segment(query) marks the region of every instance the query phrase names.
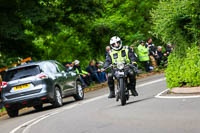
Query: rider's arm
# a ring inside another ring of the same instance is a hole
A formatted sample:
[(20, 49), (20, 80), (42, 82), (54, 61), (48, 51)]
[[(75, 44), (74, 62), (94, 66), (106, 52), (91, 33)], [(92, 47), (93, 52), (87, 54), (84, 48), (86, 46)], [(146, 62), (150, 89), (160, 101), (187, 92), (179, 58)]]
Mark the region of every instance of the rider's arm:
[(108, 67), (112, 64), (112, 60), (110, 55), (108, 54), (106, 57), (105, 63), (103, 68), (107, 68)]
[(138, 61), (137, 57), (133, 51), (131, 50), (128, 51), (128, 56), (131, 62), (131, 65), (132, 63), (134, 67), (133, 68), (134, 72), (136, 72), (137, 74), (138, 70), (137, 61)]
[(131, 63), (136, 63), (138, 61), (137, 56), (131, 49), (129, 49), (128, 54), (129, 60), (130, 58)]

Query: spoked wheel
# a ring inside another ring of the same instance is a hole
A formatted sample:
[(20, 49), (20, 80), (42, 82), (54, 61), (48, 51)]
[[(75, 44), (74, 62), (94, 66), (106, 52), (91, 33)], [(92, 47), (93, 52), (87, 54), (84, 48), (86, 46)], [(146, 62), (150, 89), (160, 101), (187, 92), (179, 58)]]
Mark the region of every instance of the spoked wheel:
[(127, 98), (126, 93), (124, 81), (124, 79), (122, 78), (119, 79), (119, 83), (120, 93), (119, 91), (120, 95), (121, 104), (123, 107), (126, 103)]

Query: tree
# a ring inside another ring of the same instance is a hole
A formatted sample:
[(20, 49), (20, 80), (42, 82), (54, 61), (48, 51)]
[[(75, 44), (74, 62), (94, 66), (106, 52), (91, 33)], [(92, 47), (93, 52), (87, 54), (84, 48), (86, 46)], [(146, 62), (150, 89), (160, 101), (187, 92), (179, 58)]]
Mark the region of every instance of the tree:
[(92, 59), (104, 59), (104, 54), (105, 46), (109, 45), (109, 40), (112, 36), (117, 35), (121, 37), (125, 45), (129, 45), (138, 40), (145, 39), (150, 36), (151, 26), (149, 11), (158, 3), (158, 0), (134, 0), (136, 1), (128, 0), (74, 0), (28, 0), (24, 1), (20, 0), (1, 0), (1, 11), (0, 32), (1, 38), (0, 43), (1, 49), (3, 49), (2, 53), (9, 57), (13, 57), (18, 56), (23, 58), (29, 56), (33, 57), (37, 60), (55, 59), (61, 62), (79, 59), (85, 65)]

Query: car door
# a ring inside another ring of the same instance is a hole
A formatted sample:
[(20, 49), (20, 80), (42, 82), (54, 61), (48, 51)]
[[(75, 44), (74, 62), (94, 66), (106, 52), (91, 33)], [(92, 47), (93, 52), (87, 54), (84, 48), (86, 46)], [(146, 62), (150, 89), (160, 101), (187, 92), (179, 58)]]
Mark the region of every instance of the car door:
[(58, 62), (56, 62), (57, 67), (59, 70), (61, 74), (62, 72), (63, 79), (62, 77), (63, 81), (63, 89), (65, 94), (69, 93), (74, 90), (75, 85), (76, 73), (70, 72), (71, 71), (66, 71), (66, 69), (63, 65)]
[(70, 88), (75, 89), (75, 85), (76, 85), (75, 81), (76, 81), (78, 75), (77, 74), (75, 71), (76, 70), (69, 70), (67, 71), (67, 75), (68, 77), (70, 82), (68, 84), (72, 87)]
[(58, 84), (61, 88), (62, 91), (64, 91), (64, 79), (62, 78), (64, 78), (62, 73), (60, 71), (57, 66), (54, 62), (48, 62), (47, 65), (50, 71), (51, 75), (51, 79), (53, 80), (54, 84)]

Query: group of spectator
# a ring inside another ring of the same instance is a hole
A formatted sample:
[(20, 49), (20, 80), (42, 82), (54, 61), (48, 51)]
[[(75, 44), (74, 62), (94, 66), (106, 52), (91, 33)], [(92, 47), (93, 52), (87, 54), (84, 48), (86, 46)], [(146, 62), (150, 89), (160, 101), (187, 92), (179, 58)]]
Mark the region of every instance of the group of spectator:
[(80, 61), (78, 60), (73, 61), (75, 62), (67, 62), (66, 61), (65, 66), (67, 70), (72, 70), (76, 71), (76, 73), (80, 75), (80, 79), (83, 86), (84, 87), (91, 86), (89, 85), (93, 82), (98, 83), (103, 83), (107, 81), (106, 73), (102, 70), (102, 68), (103, 62), (96, 62), (93, 60), (90, 61), (89, 64), (85, 70), (82, 70), (81, 66), (80, 65)]
[[(166, 47), (166, 51), (164, 53), (162, 47), (163, 46), (158, 46), (156, 47), (152, 42), (152, 38), (149, 38), (146, 43), (144, 41), (140, 41), (140, 43), (137, 49), (138, 49), (138, 52), (139, 60), (143, 65), (145, 69), (146, 72), (148, 72), (152, 70), (152, 69), (157, 67), (160, 66), (164, 65), (164, 64), (167, 60), (167, 58), (172, 51), (173, 50), (172, 45), (171, 43), (168, 43)], [(153, 66), (150, 66), (151, 65)]]

